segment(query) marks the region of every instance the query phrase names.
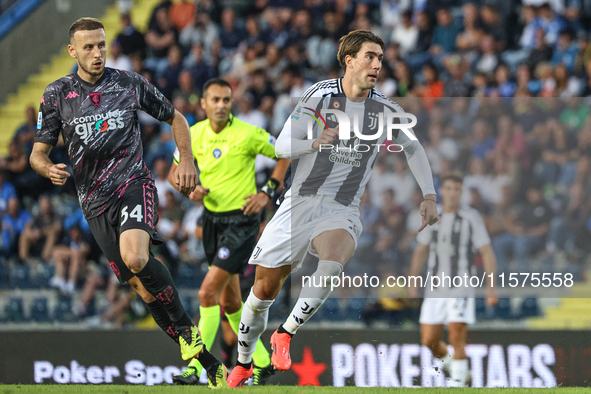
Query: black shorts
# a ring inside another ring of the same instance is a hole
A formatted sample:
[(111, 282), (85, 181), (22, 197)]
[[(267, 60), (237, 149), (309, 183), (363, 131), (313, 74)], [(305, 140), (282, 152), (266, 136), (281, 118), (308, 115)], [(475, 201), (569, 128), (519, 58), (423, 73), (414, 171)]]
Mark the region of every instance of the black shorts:
[(206, 256), (209, 264), (214, 265), (227, 271), (233, 274), (243, 273), (247, 266), (251, 254), (255, 247), (259, 231), (260, 221), (260, 214), (245, 216), (240, 210), (221, 213), (212, 212), (205, 209), (203, 217), (203, 242)]
[(120, 233), (130, 229), (144, 229), (150, 236), (153, 244), (159, 244), (163, 242), (156, 230), (156, 225), (158, 221), (158, 198), (153, 179), (141, 179), (128, 186), (119, 197), (111, 200), (103, 213), (96, 217), (88, 220), (89, 227), (97, 243), (109, 262), (112, 269), (121, 283), (126, 282), (135, 275), (129, 269), (122, 260), (119, 243)]

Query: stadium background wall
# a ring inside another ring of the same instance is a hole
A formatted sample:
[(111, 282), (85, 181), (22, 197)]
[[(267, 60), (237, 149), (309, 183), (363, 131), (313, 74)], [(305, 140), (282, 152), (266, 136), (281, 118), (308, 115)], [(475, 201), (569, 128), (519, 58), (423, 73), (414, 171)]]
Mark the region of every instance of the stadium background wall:
[[(7, 36), (0, 40), (0, 69), (0, 75), (5, 76), (0, 85), (0, 103), (4, 103), (8, 99), (8, 94), (16, 91), (18, 86), (27, 80), (30, 75), (39, 71), (41, 64), (49, 59), (52, 55), (64, 49), (68, 42), (68, 30), (71, 23), (80, 17), (92, 15), (100, 15), (114, 0), (77, 1), (73, 0), (46, 0), (7, 34)], [(35, 99), (36, 105), (38, 98)]]
[[(171, 376), (179, 372), (183, 364), (178, 355), (178, 349), (159, 331), (126, 331), (42, 332), (29, 331), (16, 333), (4, 332), (0, 337), (0, 383), (11, 384), (54, 383), (70, 383), (157, 384), (170, 382)], [(303, 384), (374, 386), (428, 386), (441, 384), (436, 373), (428, 373), (432, 368), (425, 368), (431, 361), (428, 350), (420, 345), (418, 332), (383, 330), (349, 330), (345, 331), (305, 330), (295, 337), (292, 343), (292, 370), (273, 377), (272, 383), (287, 385)], [(589, 331), (473, 331), (469, 335), (468, 353), (473, 371), (472, 385), (488, 387), (501, 386), (529, 387), (568, 386), (588, 386), (591, 373), (591, 336)], [(267, 342), (271, 333), (267, 332), (263, 339)]]

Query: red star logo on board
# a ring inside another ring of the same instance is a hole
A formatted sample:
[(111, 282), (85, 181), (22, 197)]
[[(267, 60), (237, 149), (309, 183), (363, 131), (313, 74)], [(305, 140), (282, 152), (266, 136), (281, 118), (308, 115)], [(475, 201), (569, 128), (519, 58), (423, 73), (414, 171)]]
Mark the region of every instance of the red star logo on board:
[(311, 348), (305, 345), (303, 353), (302, 362), (292, 365), (291, 369), (298, 375), (298, 386), (304, 386), (308, 385), (317, 386), (321, 386), (319, 380), (319, 376), (326, 370), (327, 366), (325, 363), (315, 363)]

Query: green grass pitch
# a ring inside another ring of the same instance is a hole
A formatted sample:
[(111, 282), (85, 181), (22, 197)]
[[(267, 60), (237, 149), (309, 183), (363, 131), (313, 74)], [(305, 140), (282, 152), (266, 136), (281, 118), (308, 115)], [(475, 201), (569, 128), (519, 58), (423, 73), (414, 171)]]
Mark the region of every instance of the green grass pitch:
[[(439, 393), (448, 394), (468, 394), (472, 393), (481, 394), (526, 394), (543, 393), (576, 394), (591, 393), (591, 388), (563, 388), (541, 389), (515, 388), (423, 388), (419, 389), (413, 388), (394, 388), (318, 387), (272, 386), (265, 387), (244, 387), (236, 393), (253, 394), (279, 393), (284, 394), (365, 394), (380, 394), (385, 393), (408, 394), (426, 393), (433, 394)], [(0, 394), (27, 394), (31, 393), (64, 394), (93, 393), (134, 394), (153, 394), (158, 393), (175, 394), (192, 393), (201, 394), (218, 392), (228, 392), (228, 390), (211, 391), (205, 386), (194, 387), (186, 386), (171, 386), (165, 385), (148, 387), (142, 386), (102, 385), (98, 386), (78, 385), (0, 385)]]

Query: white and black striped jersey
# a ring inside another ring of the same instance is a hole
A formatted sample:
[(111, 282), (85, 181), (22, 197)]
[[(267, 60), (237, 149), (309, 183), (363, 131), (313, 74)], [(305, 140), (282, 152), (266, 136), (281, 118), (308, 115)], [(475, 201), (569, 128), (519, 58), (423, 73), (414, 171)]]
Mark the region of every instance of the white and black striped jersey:
[[(404, 113), (403, 109), (396, 103), (390, 100), (374, 89), (370, 90), (369, 97), (362, 102), (353, 102), (346, 97), (342, 87), (342, 78), (318, 82), (303, 94), (278, 138), (276, 145), (276, 156), (292, 159), (291, 171), (292, 181), (291, 188), (286, 195), (327, 195), (346, 206), (357, 206), (368, 182), (376, 158), (380, 150), (386, 150), (387, 126), (387, 113)], [(319, 137), (323, 129), (336, 127), (339, 123), (333, 114), (323, 114), (323, 110), (340, 110), (346, 114), (350, 121), (349, 139), (336, 139), (332, 144), (333, 148), (325, 148), (318, 151), (312, 148), (313, 141)], [(416, 150), (417, 146), (424, 152), (416, 139), (412, 139), (405, 133), (395, 128), (392, 133), (392, 143), (402, 146), (407, 156)], [(425, 182), (418, 181), (425, 194), (434, 193), (430, 168), (427, 161), (426, 167), (421, 172)], [(360, 134), (377, 137), (370, 140), (359, 139), (352, 131), (356, 121)], [(396, 123), (409, 124), (408, 118), (395, 119)], [(308, 135), (308, 127), (312, 127), (312, 139)], [(378, 137), (380, 125), (383, 131)], [(409, 133), (414, 136), (412, 129), (408, 128)], [(384, 122), (378, 121), (381, 115)]]
[(437, 210), (441, 218), (434, 226), (428, 226), (417, 234), (417, 241), (421, 244), (429, 246), (428, 271), (431, 276), (445, 275), (450, 277), (467, 275), (471, 276), (476, 274), (474, 263), (474, 256), (477, 250), (491, 242), (484, 222), (478, 211), (468, 206), (461, 206), (456, 213), (444, 213), (440, 205)]

